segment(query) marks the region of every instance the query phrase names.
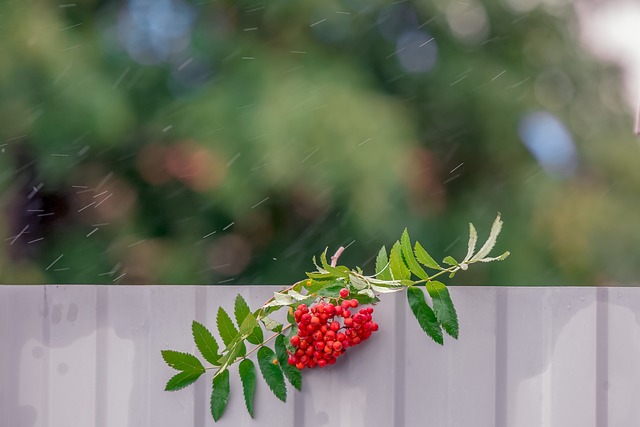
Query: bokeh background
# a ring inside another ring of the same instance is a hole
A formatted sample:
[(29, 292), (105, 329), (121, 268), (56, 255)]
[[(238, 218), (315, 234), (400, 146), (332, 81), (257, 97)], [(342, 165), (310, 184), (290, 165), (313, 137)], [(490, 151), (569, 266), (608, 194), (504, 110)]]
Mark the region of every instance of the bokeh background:
[(394, 242), (405, 227), (438, 259), (465, 254), (469, 220), (485, 235), (498, 211), (506, 222), (497, 251), (511, 250), (509, 261), (476, 267), (454, 278), (453, 285), (592, 285), (635, 284), (640, 276), (640, 148), (633, 132), (633, 75), (623, 41), (639, 49), (640, 39), (620, 36), (620, 28), (639, 26), (626, 2), (542, 0), (424, 0), (391, 2), (378, 0), (271, 1), (107, 0), (9, 1), (0, 3), (0, 283), (283, 284), (302, 278), (314, 254), (348, 245), (341, 262), (371, 270), (379, 246)]

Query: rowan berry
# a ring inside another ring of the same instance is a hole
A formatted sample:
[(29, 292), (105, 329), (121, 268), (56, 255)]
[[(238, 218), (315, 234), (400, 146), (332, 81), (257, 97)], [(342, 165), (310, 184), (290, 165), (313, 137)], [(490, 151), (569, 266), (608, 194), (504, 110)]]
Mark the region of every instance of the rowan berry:
[[(356, 308), (359, 304), (356, 299), (342, 301), (341, 305), (336, 305), (322, 301), (310, 307), (301, 304), (294, 312), (298, 330), (297, 334), (290, 338), (290, 343), (296, 350), (289, 353), (288, 363), (300, 369), (326, 366), (335, 363), (337, 357), (345, 353), (347, 348), (358, 344), (367, 339), (372, 333), (378, 329), (378, 325), (371, 320), (373, 309), (369, 308), (363, 308), (353, 315), (349, 309)], [(339, 318), (343, 319), (341, 324)]]
[(349, 296), (349, 290), (346, 288), (344, 288), (339, 291), (339, 294), (341, 298), (345, 298)]

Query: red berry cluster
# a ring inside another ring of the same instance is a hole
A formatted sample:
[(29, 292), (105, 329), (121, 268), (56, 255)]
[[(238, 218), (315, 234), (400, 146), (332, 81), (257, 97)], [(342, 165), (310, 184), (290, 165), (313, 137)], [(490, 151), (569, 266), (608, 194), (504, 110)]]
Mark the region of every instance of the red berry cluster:
[[(291, 345), (296, 348), (295, 352), (289, 354), (288, 363), (299, 369), (321, 367), (335, 363), (337, 357), (345, 353), (346, 349), (360, 343), (370, 337), (371, 333), (378, 330), (378, 324), (372, 321), (373, 308), (362, 308), (356, 314), (352, 315), (350, 309), (358, 308), (359, 302), (354, 299), (348, 300), (344, 299), (339, 305), (322, 301), (308, 308), (305, 304), (300, 304), (293, 314), (298, 327), (298, 332), (290, 340)], [(346, 298), (349, 294), (348, 289), (341, 289), (340, 298)], [(343, 318), (343, 326), (337, 319)]]

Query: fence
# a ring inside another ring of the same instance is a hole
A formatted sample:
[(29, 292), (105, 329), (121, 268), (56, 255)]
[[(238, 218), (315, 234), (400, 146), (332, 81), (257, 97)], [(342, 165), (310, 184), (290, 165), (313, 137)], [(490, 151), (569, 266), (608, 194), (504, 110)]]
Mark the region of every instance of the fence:
[[(466, 287), (450, 289), (460, 317), (460, 341), (446, 340), (444, 348), (434, 343), (420, 329), (407, 308), (404, 295), (385, 296), (374, 314), (381, 328), (366, 344), (351, 350), (330, 369), (304, 371), (303, 393), (290, 389), (287, 404), (278, 401), (259, 379), (253, 420), (246, 414), (238, 375), (232, 372), (231, 397), (225, 414), (217, 426), (332, 426), (541, 427), (611, 427), (640, 425), (640, 288), (512, 288)], [(275, 287), (189, 286), (0, 286), (0, 425), (10, 427), (118, 427), (205, 426), (214, 424), (208, 409), (210, 381), (202, 379), (192, 388), (170, 393), (162, 391), (172, 372), (160, 357), (160, 349), (195, 351), (189, 328), (193, 318), (214, 329), (215, 310), (221, 305), (231, 309), (234, 296), (240, 291), (254, 308), (264, 302)]]

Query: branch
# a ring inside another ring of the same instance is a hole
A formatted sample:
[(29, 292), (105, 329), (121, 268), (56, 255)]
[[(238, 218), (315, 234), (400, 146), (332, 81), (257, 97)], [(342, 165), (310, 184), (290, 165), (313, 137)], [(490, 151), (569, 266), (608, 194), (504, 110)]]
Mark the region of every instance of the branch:
[(338, 260), (342, 253), (344, 252), (345, 248), (346, 247), (340, 246), (335, 253), (331, 258), (331, 264), (329, 264), (333, 267), (336, 267)]

